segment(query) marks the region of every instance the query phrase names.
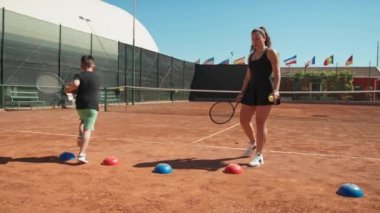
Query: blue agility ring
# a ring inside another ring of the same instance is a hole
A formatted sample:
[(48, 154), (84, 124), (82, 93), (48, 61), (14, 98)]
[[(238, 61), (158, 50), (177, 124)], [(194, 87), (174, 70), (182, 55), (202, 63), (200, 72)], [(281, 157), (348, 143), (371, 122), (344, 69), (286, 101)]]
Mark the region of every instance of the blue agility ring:
[(59, 160), (63, 162), (73, 160), (75, 159), (75, 155), (73, 153), (69, 152), (63, 152), (61, 155), (60, 153)]
[(364, 192), (363, 191), (360, 187), (354, 184), (350, 183), (346, 183), (341, 185), (336, 193), (339, 195), (346, 197), (348, 197), (359, 198), (364, 196)]
[(169, 174), (173, 172), (173, 170), (171, 166), (169, 164), (165, 163), (160, 163), (158, 164), (157, 164), (154, 170), (154, 173), (163, 174)]

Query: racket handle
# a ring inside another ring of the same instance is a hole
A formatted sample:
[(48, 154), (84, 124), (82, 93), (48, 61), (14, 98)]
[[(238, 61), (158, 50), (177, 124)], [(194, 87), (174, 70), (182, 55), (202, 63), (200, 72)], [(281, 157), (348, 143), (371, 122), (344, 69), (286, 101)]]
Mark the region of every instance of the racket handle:
[(74, 100), (73, 95), (72, 93), (66, 93), (67, 96), (69, 101), (73, 101)]

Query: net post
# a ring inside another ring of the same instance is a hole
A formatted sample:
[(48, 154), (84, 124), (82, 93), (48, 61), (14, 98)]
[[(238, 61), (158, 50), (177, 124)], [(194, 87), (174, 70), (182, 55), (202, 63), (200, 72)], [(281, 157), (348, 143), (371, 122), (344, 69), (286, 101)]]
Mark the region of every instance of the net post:
[[(170, 73), (170, 88), (173, 89), (174, 87), (173, 78), (174, 62), (174, 58), (172, 55), (171, 60), (171, 69), (172, 71)], [(170, 98), (170, 101), (173, 102), (174, 102), (173, 91), (170, 91), (170, 96), (169, 94)]]
[(108, 106), (107, 97), (107, 87), (104, 87), (104, 111), (107, 112), (108, 110), (107, 104)]
[(4, 85), (2, 84), (0, 84), (0, 109), (1, 109), (5, 108), (4, 99)]

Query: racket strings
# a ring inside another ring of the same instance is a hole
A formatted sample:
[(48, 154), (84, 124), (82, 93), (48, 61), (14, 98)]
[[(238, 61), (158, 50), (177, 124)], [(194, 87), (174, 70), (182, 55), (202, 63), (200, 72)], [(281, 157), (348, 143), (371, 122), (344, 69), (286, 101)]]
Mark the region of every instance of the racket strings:
[(220, 102), (213, 105), (210, 110), (210, 116), (212, 120), (216, 123), (220, 124), (228, 122), (232, 117), (234, 113), (234, 108), (232, 104), (228, 102)]
[(61, 86), (63, 85), (59, 77), (52, 75), (48, 74), (45, 74), (41, 75), (37, 78), (36, 85), (39, 90), (45, 93), (56, 93), (62, 90), (63, 87)]

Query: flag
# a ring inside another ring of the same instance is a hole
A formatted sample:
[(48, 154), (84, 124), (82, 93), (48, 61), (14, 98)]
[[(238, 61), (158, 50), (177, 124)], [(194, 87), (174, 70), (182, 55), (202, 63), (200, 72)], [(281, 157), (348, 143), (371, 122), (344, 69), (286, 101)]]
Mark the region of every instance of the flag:
[(326, 66), (330, 64), (333, 64), (334, 62), (334, 57), (332, 54), (330, 57), (326, 58), (324, 62), (324, 66)]
[(227, 59), (223, 61), (218, 64), (223, 64), (228, 65), (229, 63), (229, 59)]
[(235, 59), (233, 62), (233, 64), (245, 64), (245, 56), (238, 59)]
[(200, 60), (199, 58), (196, 62), (195, 60), (195, 64), (200, 64)]
[(352, 64), (353, 62), (353, 55), (351, 55), (347, 60), (345, 64), (345, 66), (348, 66)]
[(296, 64), (297, 63), (296, 58), (297, 57), (295, 54), (294, 56), (283, 61), (286, 65)]
[(315, 63), (315, 55), (313, 58), (305, 63), (305, 68), (311, 65), (314, 65)]
[(204, 65), (213, 65), (214, 63), (214, 57), (212, 57), (208, 59), (203, 62)]

